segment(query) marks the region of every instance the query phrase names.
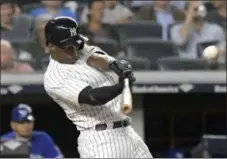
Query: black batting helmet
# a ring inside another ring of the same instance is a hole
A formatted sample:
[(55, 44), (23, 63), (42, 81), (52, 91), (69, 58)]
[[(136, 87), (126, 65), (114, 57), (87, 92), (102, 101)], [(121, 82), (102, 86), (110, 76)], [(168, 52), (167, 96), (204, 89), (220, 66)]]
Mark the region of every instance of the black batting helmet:
[(86, 40), (86, 38), (80, 35), (79, 32), (79, 26), (75, 20), (69, 17), (59, 16), (61, 17), (55, 17), (55, 18), (48, 21), (45, 27), (45, 32), (46, 44), (51, 43), (59, 47), (63, 47), (72, 46), (72, 45), (76, 46), (80, 49), (82, 49)]

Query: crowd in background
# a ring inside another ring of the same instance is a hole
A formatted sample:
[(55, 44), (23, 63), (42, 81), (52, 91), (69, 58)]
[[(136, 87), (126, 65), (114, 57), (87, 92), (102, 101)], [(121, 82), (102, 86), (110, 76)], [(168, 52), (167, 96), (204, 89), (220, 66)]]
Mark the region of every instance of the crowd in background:
[[(144, 55), (142, 53), (142, 45), (138, 44), (139, 51), (132, 51), (125, 44), (127, 39), (122, 37), (123, 33), (118, 30), (116, 26), (131, 23), (135, 23), (140, 21), (153, 22), (161, 26), (161, 36), (153, 38), (155, 39), (159, 38), (161, 42), (164, 41), (171, 42), (178, 47), (176, 56), (184, 59), (200, 59), (201, 57), (198, 53), (198, 43), (202, 43), (215, 44), (219, 49), (218, 63), (225, 63), (226, 33), (226, 0), (217, 1), (213, 0), (209, 1), (166, 1), (162, 0), (150, 1), (126, 1), (110, 0), (100, 1), (95, 0), (71, 1), (60, 1), (56, 0), (52, 1), (35, 1), (23, 4), (19, 1), (5, 0), (1, 0), (1, 72), (32, 72), (36, 70), (44, 70), (47, 65), (49, 57), (45, 44), (44, 29), (46, 22), (56, 16), (67, 16), (73, 18), (81, 25), (80, 30), (81, 34), (89, 38), (89, 43), (95, 45), (102, 41), (107, 44), (108, 40), (114, 41), (116, 45), (115, 50), (112, 48), (113, 56), (120, 57), (135, 57), (134, 60), (140, 57), (145, 59), (142, 63), (148, 59), (152, 61), (150, 55), (155, 54), (152, 47), (148, 48), (152, 51)], [(137, 27), (138, 35), (143, 29), (143, 27)], [(151, 41), (152, 36), (146, 39)], [(108, 50), (103, 49), (109, 54)], [(154, 32), (153, 27), (150, 30)], [(138, 40), (137, 37), (133, 38)], [(133, 55), (134, 52), (137, 54)]]

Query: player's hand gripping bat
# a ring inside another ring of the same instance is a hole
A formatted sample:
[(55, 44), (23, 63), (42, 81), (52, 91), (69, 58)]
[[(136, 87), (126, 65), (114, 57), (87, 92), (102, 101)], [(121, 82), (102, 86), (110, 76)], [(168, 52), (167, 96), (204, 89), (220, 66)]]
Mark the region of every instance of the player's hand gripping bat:
[[(125, 80), (124, 78), (124, 87), (122, 93), (122, 101), (121, 112), (125, 114), (127, 114), (131, 112), (132, 108), (132, 96), (130, 88), (130, 81), (127, 77)], [(111, 62), (116, 61), (116, 59), (106, 54), (93, 54), (91, 57), (92, 60), (90, 61), (96, 61), (94, 66), (94, 62), (92, 62), (94, 67), (98, 68), (102, 68), (103, 69), (108, 67)], [(135, 81), (134, 77), (133, 76), (133, 81)], [(121, 73), (117, 73), (118, 75)]]
[(123, 97), (122, 102), (123, 100), (121, 108), (122, 113), (126, 114), (130, 113), (133, 107), (132, 104), (133, 104), (132, 101), (132, 94), (130, 89), (129, 80), (127, 77), (125, 80), (124, 78), (124, 86), (122, 94), (122, 99)]

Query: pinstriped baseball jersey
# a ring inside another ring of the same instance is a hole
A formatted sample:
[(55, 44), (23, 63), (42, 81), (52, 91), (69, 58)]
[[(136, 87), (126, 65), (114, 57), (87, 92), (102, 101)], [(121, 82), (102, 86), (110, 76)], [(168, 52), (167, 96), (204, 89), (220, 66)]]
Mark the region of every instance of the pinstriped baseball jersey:
[(99, 47), (85, 45), (85, 47), (79, 54), (78, 61), (74, 64), (63, 64), (56, 61), (50, 58), (49, 64), (44, 76), (44, 87), (47, 93), (62, 107), (65, 112), (67, 117), (76, 125), (78, 130), (83, 130), (88, 129), (94, 126), (99, 123), (103, 123), (107, 121), (115, 121), (123, 119), (127, 117), (120, 112), (120, 108), (121, 100), (120, 95), (114, 99), (103, 105), (93, 107), (86, 104), (78, 104), (78, 95), (85, 87), (90, 86), (94, 88), (98, 87), (114, 85), (117, 81), (117, 77), (103, 70), (98, 70), (94, 68), (87, 65), (87, 60), (89, 56), (97, 51), (102, 51)]
[[(120, 112), (121, 99), (121, 95), (120, 95), (107, 103), (99, 106), (90, 106), (86, 104), (79, 104), (78, 99), (79, 93), (86, 87), (90, 85), (93, 88), (113, 85), (117, 83), (117, 76), (115, 77), (111, 74), (102, 70), (98, 70), (87, 65), (87, 60), (89, 56), (98, 51), (102, 51), (99, 47), (85, 45), (85, 47), (79, 54), (78, 61), (74, 64), (62, 64), (50, 58), (50, 62), (44, 77), (44, 87), (46, 91), (63, 109), (70, 120), (76, 125), (78, 130), (81, 132), (78, 141), (78, 150), (81, 158), (153, 158), (147, 146), (137, 134), (131, 126), (128, 126), (123, 128), (113, 129), (113, 121), (117, 121), (129, 118)], [(111, 128), (104, 131), (97, 131), (94, 129), (95, 125), (100, 123), (106, 123), (108, 128)]]

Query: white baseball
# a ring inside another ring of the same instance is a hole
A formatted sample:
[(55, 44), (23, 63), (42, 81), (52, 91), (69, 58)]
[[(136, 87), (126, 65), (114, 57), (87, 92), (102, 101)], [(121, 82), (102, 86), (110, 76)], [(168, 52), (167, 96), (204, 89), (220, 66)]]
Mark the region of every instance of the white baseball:
[(219, 53), (218, 47), (214, 45), (213, 45), (206, 47), (203, 52), (203, 57), (206, 59), (213, 59), (217, 57), (218, 55), (218, 51)]

